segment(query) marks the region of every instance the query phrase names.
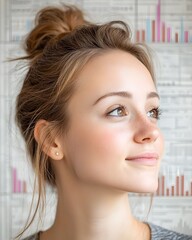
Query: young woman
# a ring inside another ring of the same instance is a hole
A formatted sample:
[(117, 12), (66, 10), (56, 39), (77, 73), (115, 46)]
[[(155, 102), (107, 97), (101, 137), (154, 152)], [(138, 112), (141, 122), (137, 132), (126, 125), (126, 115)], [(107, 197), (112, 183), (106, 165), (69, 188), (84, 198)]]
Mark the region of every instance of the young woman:
[(38, 13), (35, 27), (29, 34), (26, 40), (25, 48), (27, 55), (21, 59), (27, 59), (29, 63), (29, 68), (17, 99), (16, 110), (16, 121), (26, 142), (27, 149), (38, 181), (39, 202), (42, 198), (46, 182), (57, 190), (58, 198), (55, 220), (52, 226), (45, 231), (40, 231), (25, 239), (56, 240), (135, 240), (164, 239), (192, 239), (192, 237), (173, 232), (147, 222), (140, 222), (132, 216), (127, 192), (150, 193), (156, 192), (158, 181), (158, 175), (163, 149), (163, 137), (157, 125), (159, 117), (159, 98), (156, 88), (154, 74), (149, 53), (142, 45), (132, 43), (128, 26), (123, 22), (119, 21), (111, 22), (101, 25), (92, 24), (85, 20), (81, 11), (75, 7), (63, 6), (59, 7), (47, 7)]

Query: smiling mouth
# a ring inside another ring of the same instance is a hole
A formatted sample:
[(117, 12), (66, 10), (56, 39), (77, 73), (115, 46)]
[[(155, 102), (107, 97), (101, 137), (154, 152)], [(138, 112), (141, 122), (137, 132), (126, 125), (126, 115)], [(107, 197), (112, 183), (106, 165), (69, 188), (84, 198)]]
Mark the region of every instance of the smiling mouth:
[(126, 158), (125, 160), (131, 163), (146, 165), (151, 166), (157, 165), (158, 161), (158, 157), (159, 158), (157, 154), (155, 153), (147, 153), (143, 154), (136, 156)]

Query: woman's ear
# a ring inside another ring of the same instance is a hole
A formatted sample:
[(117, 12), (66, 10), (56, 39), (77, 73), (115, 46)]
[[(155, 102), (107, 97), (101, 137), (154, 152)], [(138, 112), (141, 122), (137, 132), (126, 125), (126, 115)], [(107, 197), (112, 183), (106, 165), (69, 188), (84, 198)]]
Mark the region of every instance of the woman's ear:
[(61, 143), (58, 137), (54, 135), (53, 130), (51, 130), (49, 122), (43, 119), (41, 119), (37, 121), (37, 122), (34, 129), (34, 135), (35, 139), (40, 146), (42, 146), (42, 149), (44, 153), (54, 160), (59, 160), (63, 159), (64, 155)]

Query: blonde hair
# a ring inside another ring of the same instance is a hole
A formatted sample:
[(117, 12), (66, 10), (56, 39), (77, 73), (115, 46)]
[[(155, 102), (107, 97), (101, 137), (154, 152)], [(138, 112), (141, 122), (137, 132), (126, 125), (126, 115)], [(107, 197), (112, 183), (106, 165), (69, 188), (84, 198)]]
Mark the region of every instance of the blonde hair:
[(58, 7), (48, 7), (44, 8), (37, 13), (34, 27), (25, 40), (24, 48), (26, 55), (15, 60), (28, 60), (29, 66), (28, 71), (24, 79), (22, 87), (16, 99), (16, 122), (26, 143), (26, 147), (34, 170), (38, 187), (38, 200), (35, 211), (31, 220), (17, 237), (22, 235), (29, 227), (33, 221), (42, 200), (43, 203), (45, 189), (45, 182), (55, 188), (55, 174), (50, 159), (42, 150), (42, 146), (34, 139), (34, 129), (38, 120), (43, 119), (47, 120), (50, 124), (44, 139), (50, 138), (50, 131), (54, 131), (56, 135), (65, 133), (70, 123), (67, 109), (68, 103), (75, 91), (76, 85), (75, 79), (78, 74), (90, 59), (98, 55), (114, 49), (121, 50), (130, 53), (143, 63), (150, 73), (154, 80), (154, 73), (150, 55), (147, 47), (142, 44), (131, 42), (131, 33), (127, 24), (122, 21), (113, 21), (103, 24), (94, 24), (89, 22), (85, 19), (82, 11), (74, 6), (62, 5)]

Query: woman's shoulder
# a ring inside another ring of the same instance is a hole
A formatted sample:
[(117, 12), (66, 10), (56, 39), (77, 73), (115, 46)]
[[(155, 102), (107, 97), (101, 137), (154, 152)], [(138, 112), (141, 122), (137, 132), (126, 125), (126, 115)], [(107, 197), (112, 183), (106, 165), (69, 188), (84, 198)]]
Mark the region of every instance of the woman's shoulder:
[(151, 230), (151, 240), (192, 240), (192, 236), (187, 235), (179, 233), (175, 231), (169, 230), (160, 226), (153, 224), (148, 222), (147, 224), (148, 224)]
[(37, 232), (21, 240), (39, 240), (40, 231), (38, 232)]

